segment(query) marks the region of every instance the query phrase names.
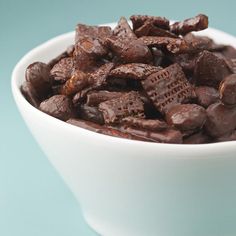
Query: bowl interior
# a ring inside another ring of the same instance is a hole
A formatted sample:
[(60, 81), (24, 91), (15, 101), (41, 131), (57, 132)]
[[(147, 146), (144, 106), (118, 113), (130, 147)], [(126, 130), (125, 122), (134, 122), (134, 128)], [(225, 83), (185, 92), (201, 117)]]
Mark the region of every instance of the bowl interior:
[[(20, 87), (23, 82), (25, 78), (25, 70), (28, 65), (36, 61), (41, 61), (46, 63), (58, 55), (66, 49), (70, 45), (74, 43), (74, 32), (71, 32), (58, 36), (40, 45), (29, 52), (18, 62), (13, 71), (12, 76), (12, 91), (17, 105), (21, 104), (36, 112), (43, 113), (36, 109), (28, 103), (21, 93), (20, 91)], [(109, 136), (99, 134), (70, 125), (55, 118), (45, 114), (42, 115), (47, 119), (51, 119), (55, 123), (56, 123), (60, 126), (68, 126), (68, 128), (72, 128), (81, 132), (87, 132), (89, 136), (92, 132), (94, 135), (107, 140), (110, 139), (115, 139), (115, 140), (123, 143), (136, 144), (143, 145), (156, 148), (165, 145), (163, 146), (169, 145), (177, 147), (181, 149), (184, 147), (184, 149), (197, 149), (199, 152), (199, 148), (209, 150), (210, 147), (220, 149), (223, 147), (227, 146), (231, 148), (234, 148), (236, 141), (226, 142), (207, 144), (190, 145), (168, 144), (163, 144), (151, 143), (139, 141), (124, 139), (117, 138)], [(230, 45), (236, 47), (236, 38), (224, 32), (214, 29), (210, 28), (203, 31), (195, 33), (198, 35), (208, 36), (212, 38), (216, 43)], [(110, 23), (108, 24), (103, 24), (113, 28), (115, 25), (115, 23)]]

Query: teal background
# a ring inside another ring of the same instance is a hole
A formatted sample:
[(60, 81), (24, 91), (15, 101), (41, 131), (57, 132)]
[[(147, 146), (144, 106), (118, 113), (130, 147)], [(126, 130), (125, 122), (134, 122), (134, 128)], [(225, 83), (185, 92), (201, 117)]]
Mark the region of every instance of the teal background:
[(60, 34), (73, 30), (77, 22), (82, 22), (90, 24), (96, 24), (117, 21), (121, 15), (128, 16), (135, 13), (165, 16), (172, 19), (181, 19), (195, 15), (201, 12), (209, 16), (211, 27), (218, 28), (236, 36), (236, 0), (215, 1), (205, 0), (192, 1), (188, 0), (170, 1), (157, 0), (149, 1), (118, 1), (64, 0), (60, 1), (50, 0), (33, 1), (21, 0), (0, 0), (0, 236), (97, 236), (84, 222), (79, 205), (60, 177), (52, 167), (30, 134), (17, 110), (12, 97), (10, 88), (11, 72), (15, 64), (26, 52), (45, 41)]

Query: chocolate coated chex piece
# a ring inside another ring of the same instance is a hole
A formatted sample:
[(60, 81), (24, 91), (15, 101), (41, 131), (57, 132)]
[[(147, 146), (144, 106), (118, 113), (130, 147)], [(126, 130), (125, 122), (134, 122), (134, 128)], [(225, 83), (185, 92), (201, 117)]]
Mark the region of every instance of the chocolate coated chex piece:
[(122, 78), (129, 78), (139, 80), (145, 79), (148, 76), (153, 73), (160, 71), (163, 68), (141, 63), (129, 63), (131, 64), (127, 64), (121, 65), (117, 67), (110, 72), (110, 76), (112, 76)]
[(61, 59), (59, 62), (54, 65), (50, 72), (51, 75), (54, 81), (62, 83), (66, 82), (71, 76), (72, 70), (73, 70), (74, 62), (73, 58), (71, 57), (68, 57)]
[(104, 124), (104, 120), (103, 115), (98, 109), (99, 108), (89, 106), (85, 104), (79, 107), (79, 117), (82, 119), (93, 122), (103, 125)]
[(121, 125), (120, 130), (123, 132), (139, 137), (145, 141), (148, 141), (162, 143), (178, 143), (178, 144), (182, 143), (182, 135), (180, 131), (173, 129), (167, 129), (160, 131), (153, 131), (140, 129), (136, 127), (122, 126)]
[(67, 96), (63, 95), (55, 95), (42, 102), (41, 103), (39, 107), (40, 110), (52, 116), (61, 120), (65, 121), (72, 117), (73, 117), (73, 109), (71, 101)]
[(128, 38), (132, 40), (137, 38), (136, 36), (130, 27), (125, 17), (121, 17), (116, 27), (114, 28), (113, 33), (116, 36), (120, 38)]
[(97, 38), (101, 40), (101, 41), (106, 39), (104, 38), (110, 37), (112, 34), (112, 29), (108, 26), (91, 26), (83, 24), (77, 24), (75, 32), (76, 30), (75, 42), (77, 42), (81, 37), (88, 36), (92, 38)]
[(218, 89), (218, 87), (220, 83), (227, 75), (231, 74), (231, 72), (225, 60), (222, 58), (217, 57), (214, 53), (206, 51), (203, 51), (200, 55), (196, 63), (195, 69), (194, 71), (194, 75), (196, 82), (197, 85), (205, 85), (214, 87)]
[(232, 141), (236, 141), (236, 130), (233, 131), (233, 132), (227, 135), (217, 138), (216, 141), (219, 142)]
[(172, 33), (168, 30), (163, 29), (156, 26), (150, 21), (146, 21), (142, 26), (138, 28), (134, 31), (136, 36), (138, 37), (147, 36), (156, 36), (167, 37), (171, 37), (175, 38), (178, 36)]
[(186, 144), (202, 144), (211, 142), (211, 138), (208, 135), (201, 131), (198, 132), (193, 134), (185, 138), (184, 137), (183, 143)]
[(166, 68), (147, 77), (147, 79), (143, 80), (142, 83), (144, 89), (156, 107), (161, 113), (166, 113), (167, 109), (176, 104), (180, 103), (184, 103), (190, 101), (194, 94), (193, 88), (186, 78), (181, 68), (178, 64), (174, 64)]
[(149, 63), (153, 60), (151, 52), (149, 49), (143, 42), (138, 39), (134, 40), (131, 40), (127, 38), (119, 38), (115, 36), (112, 37), (108, 38), (106, 41), (106, 43), (109, 48), (119, 60), (120, 62), (125, 63), (134, 63), (132, 62), (141, 63)]
[(92, 91), (87, 94), (87, 100), (86, 104), (90, 106), (97, 106), (102, 102), (113, 99), (118, 98), (124, 95), (126, 93), (124, 92), (112, 92), (104, 90), (100, 90), (102, 91)]
[(72, 119), (67, 120), (67, 123), (92, 131), (98, 133), (111, 136), (122, 138), (137, 140), (142, 140), (138, 137), (130, 134), (125, 133), (113, 128), (104, 126), (88, 121), (86, 121), (78, 119), (70, 118)]
[(142, 129), (144, 129), (152, 131), (159, 131), (167, 129), (168, 127), (167, 123), (165, 121), (157, 119), (145, 119), (134, 117), (127, 117), (122, 120), (122, 121), (124, 124), (132, 127), (136, 127)]
[(190, 32), (194, 31), (198, 31), (206, 29), (208, 26), (208, 18), (206, 15), (200, 14), (192, 18), (187, 19), (181, 22), (176, 22), (170, 26), (170, 28), (171, 32), (172, 32), (179, 35), (179, 34), (184, 35)]
[(90, 85), (92, 89), (99, 88), (104, 85), (106, 84), (106, 80), (110, 72), (113, 68), (114, 67), (114, 63), (106, 63), (100, 67), (95, 71), (90, 74), (88, 78), (89, 85)]
[(143, 103), (139, 97), (139, 94), (136, 92), (129, 92), (121, 97), (107, 101), (103, 102), (99, 104), (99, 110), (102, 111), (104, 117), (105, 123), (109, 124), (114, 123), (118, 123), (125, 117), (129, 116), (140, 117), (144, 117), (144, 110)]
[(169, 20), (164, 17), (153, 16), (143, 15), (132, 15), (130, 18), (130, 19), (132, 22), (133, 26), (133, 30), (135, 30), (140, 27), (147, 21), (152, 22), (152, 24), (160, 28), (169, 30)]
[(149, 46), (154, 46), (160, 49), (164, 49), (174, 54), (188, 52), (193, 49), (188, 45), (184, 39), (180, 38), (161, 37), (155, 36), (144, 36), (139, 38), (139, 39), (144, 45)]

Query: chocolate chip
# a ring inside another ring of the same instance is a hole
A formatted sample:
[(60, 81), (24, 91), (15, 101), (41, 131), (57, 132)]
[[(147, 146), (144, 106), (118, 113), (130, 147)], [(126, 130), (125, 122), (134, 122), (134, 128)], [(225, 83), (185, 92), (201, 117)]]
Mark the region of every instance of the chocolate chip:
[(215, 88), (206, 86), (200, 86), (195, 88), (195, 94), (196, 92), (197, 100), (198, 104), (206, 108), (210, 105), (219, 101), (219, 92)]
[(31, 84), (40, 100), (43, 99), (47, 97), (51, 90), (51, 84), (50, 69), (48, 65), (42, 62), (36, 62), (34, 63), (33, 63), (27, 67), (25, 75), (27, 81)]
[(232, 108), (230, 108), (226, 106), (221, 103), (214, 103), (207, 108), (207, 120), (205, 124), (205, 128), (208, 134), (212, 136), (217, 138), (226, 135), (230, 134), (236, 127), (236, 107)]
[(193, 88), (186, 78), (181, 68), (178, 64), (174, 64), (158, 72), (154, 73), (149, 76), (144, 80), (142, 82), (143, 87), (147, 94), (154, 104), (157, 109), (162, 113), (164, 113), (172, 106), (179, 103), (185, 103), (191, 100), (194, 95), (194, 91)]
[(191, 130), (200, 129), (204, 124), (206, 120), (206, 112), (204, 108), (196, 104), (180, 104), (174, 106), (167, 111), (166, 116), (166, 120), (169, 125), (174, 126), (174, 127), (184, 131), (185, 130)]
[(192, 18), (187, 19), (181, 22), (176, 22), (170, 26), (171, 33), (172, 32), (176, 34), (179, 34), (184, 35), (190, 32), (194, 31), (198, 31), (206, 29), (208, 26), (208, 18), (206, 15), (200, 14)]
[(61, 120), (65, 121), (72, 117), (73, 117), (73, 109), (71, 101), (67, 96), (61, 95), (55, 95), (42, 102), (39, 107), (40, 110), (52, 116)]
[(124, 95), (118, 98), (103, 102), (99, 104), (99, 110), (102, 111), (104, 117), (105, 123), (109, 124), (112, 123), (118, 123), (125, 117), (129, 116), (140, 117), (144, 117), (144, 110), (143, 103), (139, 97), (138, 93), (136, 92), (131, 92), (129, 93)]
[(232, 74), (232, 75), (227, 76), (221, 83), (219, 88), (220, 96), (221, 101), (226, 105), (236, 105), (236, 74)]

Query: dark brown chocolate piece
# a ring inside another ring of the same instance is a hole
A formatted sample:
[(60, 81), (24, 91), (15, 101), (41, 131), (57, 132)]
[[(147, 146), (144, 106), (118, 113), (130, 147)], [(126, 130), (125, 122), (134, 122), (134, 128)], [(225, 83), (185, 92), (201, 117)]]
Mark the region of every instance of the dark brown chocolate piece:
[(166, 50), (171, 53), (175, 54), (188, 52), (191, 50), (192, 50), (185, 40), (181, 38), (162, 37), (154, 36), (144, 36), (139, 38), (139, 40), (145, 45), (151, 47), (149, 46), (154, 46), (158, 48), (164, 50), (162, 49)]
[(160, 71), (163, 68), (146, 64), (138, 63), (129, 63), (131, 64), (127, 64), (121, 65), (117, 67), (110, 72), (110, 76), (112, 76), (122, 78), (129, 78), (139, 80), (145, 79), (148, 76), (153, 73)]
[(222, 53), (225, 58), (230, 59), (236, 59), (236, 49), (232, 46), (225, 46), (221, 53)]
[(73, 117), (73, 109), (71, 101), (67, 96), (63, 95), (55, 95), (42, 102), (39, 107), (40, 110), (52, 116), (61, 120), (65, 121), (72, 117)]
[(222, 102), (226, 105), (236, 105), (236, 74), (232, 74), (232, 75), (227, 76), (221, 83), (219, 88), (220, 98)]
[(111, 36), (112, 34), (112, 29), (108, 26), (91, 26), (83, 24), (78, 24), (76, 28), (76, 31), (75, 42), (79, 42), (77, 41), (82, 37), (87, 36), (93, 38), (97, 38), (101, 41), (105, 40), (106, 38)]
[(217, 138), (220, 137), (230, 134), (232, 131), (236, 129), (236, 107), (230, 108), (226, 106), (221, 103), (214, 103), (207, 108), (207, 120), (205, 124), (205, 128), (208, 134), (212, 136)]
[(51, 84), (50, 69), (48, 65), (42, 62), (37, 62), (30, 64), (27, 68), (25, 74), (26, 81), (30, 83), (34, 89), (39, 99), (44, 99), (47, 97), (51, 90)]
[(206, 120), (206, 112), (204, 108), (196, 104), (180, 104), (172, 107), (167, 111), (166, 116), (166, 120), (168, 124), (183, 131), (188, 130), (195, 130), (201, 128), (204, 124)]
[(177, 36), (169, 31), (158, 27), (154, 25), (151, 21), (146, 21), (142, 26), (138, 28), (134, 31), (136, 36), (138, 37), (147, 36), (154, 36), (167, 37), (171, 37), (176, 38)]
[(134, 33), (128, 23), (125, 17), (121, 17), (116, 27), (114, 28), (113, 33), (116, 36), (120, 38), (126, 38), (124, 39), (130, 38), (128, 39), (133, 40), (137, 39), (136, 35)]
[(219, 101), (219, 92), (215, 88), (206, 86), (198, 86), (200, 87), (196, 87), (195, 90), (196, 95), (198, 104), (206, 108), (210, 105)]
[(24, 81), (24, 82), (21, 87), (21, 91), (24, 96), (28, 102), (32, 105), (37, 108), (39, 106), (40, 102), (40, 100), (39, 100), (35, 91), (30, 82)]
[(89, 106), (85, 104), (83, 105), (81, 105), (79, 109), (79, 116), (81, 119), (97, 123), (101, 125), (105, 124), (104, 123), (104, 121), (103, 114), (97, 109), (99, 108)]
[(193, 134), (185, 138), (184, 137), (183, 143), (186, 144), (199, 144), (210, 143), (212, 140), (208, 135), (201, 131), (198, 132)]
[(85, 88), (88, 84), (88, 75), (83, 72), (79, 70), (76, 70), (72, 75), (72, 77), (68, 80), (66, 82), (63, 86), (61, 92), (62, 94), (67, 95), (72, 95), (79, 91), (80, 91)]
[(180, 131), (173, 129), (166, 129), (162, 131), (153, 131), (145, 130), (134, 127), (125, 126), (121, 126), (120, 129), (123, 132), (139, 137), (142, 139), (146, 140), (144, 141), (149, 141), (161, 143), (174, 143), (178, 144), (182, 143), (182, 135)]
[(86, 104), (90, 106), (97, 106), (102, 102), (117, 98), (118, 98), (124, 95), (124, 92), (112, 92), (104, 90), (100, 90), (102, 91), (92, 91), (87, 94), (87, 100)]
[(99, 110), (102, 111), (104, 117), (105, 123), (109, 124), (114, 123), (118, 123), (125, 117), (129, 116), (140, 117), (144, 117), (144, 110), (143, 103), (139, 97), (139, 94), (136, 92), (130, 92), (118, 98), (103, 102), (99, 104)]
[(61, 59), (59, 62), (54, 65), (50, 72), (51, 75), (54, 81), (61, 83), (65, 83), (71, 76), (73, 69), (74, 65), (74, 61), (72, 57), (68, 57)]
[(194, 72), (194, 76), (196, 80), (197, 85), (205, 85), (215, 87), (217, 90), (220, 83), (227, 75), (231, 74), (231, 72), (225, 60), (214, 55), (214, 53), (206, 51), (203, 51), (199, 57), (196, 63), (196, 66)]
[(169, 30), (169, 20), (164, 17), (153, 16), (143, 15), (133, 15), (130, 17), (130, 21), (131, 19), (133, 25), (133, 29), (134, 31), (140, 27), (147, 21), (152, 22), (152, 24), (160, 28)]
[(92, 131), (98, 133), (111, 136), (122, 138), (137, 140), (141, 140), (139, 137), (129, 134), (122, 132), (116, 129), (110, 127), (102, 126), (98, 124), (88, 121), (81, 120), (72, 118), (72, 119), (67, 120), (67, 123)]
[(138, 39), (134, 40), (130, 40), (129, 38), (122, 39), (124, 38), (119, 38), (115, 36), (114, 36), (107, 39), (106, 44), (110, 50), (114, 53), (121, 63), (134, 63), (132, 62), (140, 63), (150, 63), (152, 60), (152, 56), (151, 52), (147, 46), (141, 41)]
[(233, 131), (233, 132), (227, 135), (217, 138), (216, 141), (219, 142), (232, 141), (236, 141), (236, 130)]
[(181, 22), (176, 22), (170, 26), (170, 28), (171, 32), (172, 32), (179, 35), (184, 35), (190, 32), (194, 31), (198, 31), (206, 29), (208, 26), (208, 18), (206, 15), (200, 14), (192, 18), (187, 19)]
[(122, 121), (125, 125), (133, 127), (138, 127), (136, 128), (144, 129), (152, 131), (161, 131), (167, 129), (168, 127), (167, 123), (165, 121), (156, 119), (145, 119), (134, 117), (127, 117), (122, 120)]
[(164, 113), (172, 106), (179, 103), (185, 103), (191, 100), (195, 93), (194, 92), (193, 88), (186, 78), (181, 68), (178, 64), (174, 64), (166, 68), (147, 77), (147, 79), (143, 80), (142, 83), (144, 89), (154, 104), (157, 109), (162, 113)]

